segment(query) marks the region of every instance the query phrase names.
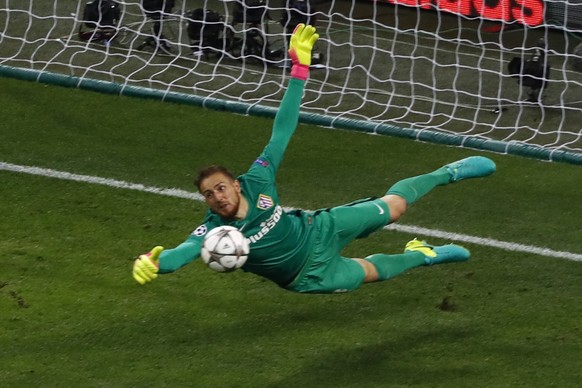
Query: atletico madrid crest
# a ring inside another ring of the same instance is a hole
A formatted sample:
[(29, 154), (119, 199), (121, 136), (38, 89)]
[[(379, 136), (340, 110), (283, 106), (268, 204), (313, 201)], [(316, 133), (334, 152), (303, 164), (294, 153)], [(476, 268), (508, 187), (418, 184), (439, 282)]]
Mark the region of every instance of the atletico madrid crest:
[(263, 194), (260, 194), (258, 199), (257, 206), (259, 209), (266, 210), (270, 208), (274, 205), (274, 203), (271, 197)]

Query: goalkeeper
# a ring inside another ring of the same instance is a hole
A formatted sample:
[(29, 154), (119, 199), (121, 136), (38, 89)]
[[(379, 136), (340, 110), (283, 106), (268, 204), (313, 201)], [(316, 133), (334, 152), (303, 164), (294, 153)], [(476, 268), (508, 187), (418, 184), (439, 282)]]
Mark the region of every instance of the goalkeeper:
[(288, 290), (307, 293), (322, 293), (343, 292), (358, 289), (363, 283), (386, 280), (414, 267), (468, 260), (470, 252), (459, 245), (433, 246), (415, 239), (409, 242), (401, 254), (389, 254), (379, 253), (359, 258), (348, 258), (341, 256), (342, 249), (354, 239), (364, 237), (390, 223), (397, 221), (405, 212), (407, 208), (436, 187), (466, 179), (487, 176), (495, 171), (495, 164), (485, 157), (475, 156), (451, 163), (432, 172), (399, 181), (391, 187), (383, 197), (364, 199), (346, 205), (315, 211), (284, 211), (280, 205), (275, 178), (285, 151), (298, 123), (301, 100), (311, 61), (311, 50), (318, 37), (313, 26), (300, 24), (293, 33), (290, 44), (289, 54), (293, 62), (290, 81), (275, 118), (270, 141), (245, 174), (237, 177), (221, 166), (210, 166), (200, 171), (195, 183), (210, 209), (203, 222), (182, 244), (173, 249), (156, 248), (134, 261), (133, 276), (138, 283), (145, 284), (161, 274), (171, 273), (198, 258), (206, 232), (218, 226), (229, 225), (238, 228), (250, 242), (250, 254), (242, 269), (269, 279)]

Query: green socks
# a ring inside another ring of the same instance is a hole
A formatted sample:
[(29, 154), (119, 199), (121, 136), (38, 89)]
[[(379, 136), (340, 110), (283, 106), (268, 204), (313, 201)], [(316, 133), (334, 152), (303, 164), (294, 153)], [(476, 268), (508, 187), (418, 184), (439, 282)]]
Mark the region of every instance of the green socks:
[(451, 176), (446, 167), (443, 167), (433, 172), (405, 179), (397, 182), (388, 190), (386, 194), (390, 194), (397, 195), (405, 199), (409, 206), (438, 186), (450, 183)]
[(378, 280), (386, 280), (396, 276), (410, 269), (425, 265), (425, 255), (420, 252), (405, 252), (407, 253), (390, 255), (384, 254), (374, 254), (367, 257), (365, 259), (373, 264), (376, 268), (378, 272), (379, 278)]
[[(411, 205), (438, 186), (445, 185), (451, 182), (451, 175), (446, 167), (442, 167), (432, 172), (401, 180), (396, 183), (387, 191), (387, 195), (397, 195), (405, 199), (408, 205)], [(425, 265), (425, 255), (417, 251), (413, 251), (400, 254), (386, 255), (388, 254), (374, 254), (364, 258), (376, 267), (379, 276), (379, 280), (385, 280), (396, 276), (410, 269)]]

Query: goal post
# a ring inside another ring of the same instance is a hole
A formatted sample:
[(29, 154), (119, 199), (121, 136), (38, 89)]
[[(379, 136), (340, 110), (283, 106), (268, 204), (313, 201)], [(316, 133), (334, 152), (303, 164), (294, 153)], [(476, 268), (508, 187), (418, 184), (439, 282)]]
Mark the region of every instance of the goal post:
[[(445, 144), (582, 164), (582, 0), (554, 1), (530, 0), (397, 0), (374, 1), (272, 0), (147, 0), (148, 6), (142, 0), (96, 1), (100, 7), (95, 21), (88, 20), (87, 2), (6, 0), (0, 7), (0, 75), (130, 95), (176, 101), (249, 114), (274, 115), (290, 72), (286, 53), (291, 26), (300, 21), (314, 22), (321, 36), (314, 49), (313, 68), (305, 90), (301, 120), (312, 124), (405, 137)], [(161, 1), (160, 10), (151, 9), (151, 2)]]

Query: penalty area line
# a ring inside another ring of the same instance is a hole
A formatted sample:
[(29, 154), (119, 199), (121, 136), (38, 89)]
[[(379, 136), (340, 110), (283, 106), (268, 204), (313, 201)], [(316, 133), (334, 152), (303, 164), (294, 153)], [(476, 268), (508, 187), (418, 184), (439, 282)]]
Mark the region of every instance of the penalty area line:
[[(4, 162), (0, 162), (0, 170), (15, 172), (52, 178), (102, 185), (115, 188), (133, 190), (167, 196), (198, 201), (205, 201), (201, 193), (189, 192), (184, 190), (172, 188), (161, 188), (112, 179), (86, 175), (77, 174), (39, 167), (18, 165)], [(562, 251), (557, 251), (546, 248), (504, 241), (437, 230), (411, 225), (392, 224), (384, 227), (384, 229), (412, 234), (451, 240), (486, 246), (509, 251), (519, 252), (582, 262), (582, 254)]]

